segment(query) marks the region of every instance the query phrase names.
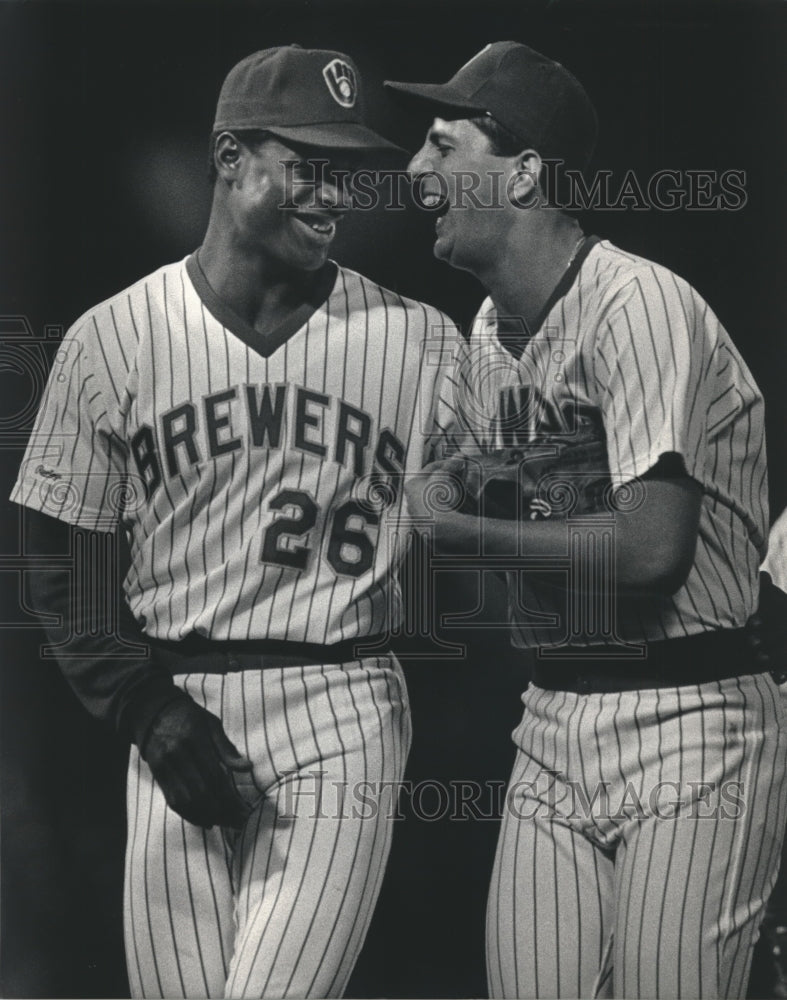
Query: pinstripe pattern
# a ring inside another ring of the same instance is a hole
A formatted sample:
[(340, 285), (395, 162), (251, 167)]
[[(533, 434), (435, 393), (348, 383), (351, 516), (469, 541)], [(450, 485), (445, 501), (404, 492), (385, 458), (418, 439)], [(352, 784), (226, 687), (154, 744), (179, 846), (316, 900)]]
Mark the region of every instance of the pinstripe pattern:
[[(775, 881), (787, 814), (787, 735), (782, 694), (768, 673), (691, 687), (586, 695), (529, 688), (523, 698), (525, 715), (514, 735), (517, 750), (490, 889), (487, 917), (487, 962), (491, 995), (518, 997), (694, 997), (745, 996), (751, 953), (767, 897)], [(650, 471), (664, 454), (677, 453), (703, 491), (695, 558), (684, 585), (670, 598), (616, 596), (615, 638), (632, 641), (669, 639), (743, 625), (755, 609), (768, 515), (762, 396), (726, 332), (694, 289), (664, 268), (591, 238), (565, 274), (532, 337), (504, 345), (494, 304), (487, 298), (475, 320), (466, 369), (459, 374), (456, 402), (485, 450), (536, 442), (544, 432), (571, 434), (579, 427), (591, 427), (606, 444), (612, 481), (622, 485)], [(511, 572), (507, 585), (515, 645), (530, 647), (597, 642), (614, 638), (593, 619), (576, 626), (583, 602)], [(653, 789), (679, 797), (679, 815), (661, 810)], [(700, 782), (712, 784), (710, 813), (697, 798)], [(533, 613), (550, 614), (558, 626), (545, 627)], [(743, 805), (723, 801), (737, 789)]]
[[(531, 685), (523, 697), (524, 715), (513, 737), (518, 748), (495, 862), (488, 908), (487, 955), (491, 995), (516, 997), (601, 996), (650, 997), (745, 997), (751, 954), (767, 897), (774, 885), (787, 812), (785, 710), (787, 695), (766, 673), (691, 687), (590, 695), (546, 691)], [(585, 807), (605, 782), (608, 806)], [(713, 783), (706, 807), (696, 800), (699, 782)], [(729, 788), (726, 813), (710, 806), (724, 805), (723, 787)], [(671, 817), (671, 806), (679, 800), (682, 812)], [(651, 797), (660, 782), (663, 793), (660, 800)]]
[[(403, 504), (402, 476), (454, 447), (453, 355), (463, 341), (443, 313), (399, 296), (347, 269), (337, 268), (332, 292), (300, 328), (263, 334), (252, 330), (215, 298), (194, 257), (163, 268), (88, 313), (70, 330), (53, 368), (12, 499), (88, 529), (114, 530), (119, 518), (129, 537), (132, 563), (124, 585), (129, 606), (148, 636), (176, 641), (194, 633), (217, 640), (272, 639), (323, 644), (387, 632), (400, 622), (402, 604), (395, 572), (407, 548), (396, 529)], [(337, 996), (343, 991), (370, 922), (392, 836), (391, 809), (314, 818), (315, 771), (328, 791), (401, 780), (411, 735), (404, 682), (395, 660), (383, 658), (335, 666), (192, 674), (179, 679), (191, 696), (221, 718), (231, 740), (256, 764), (253, 774), (239, 786), (254, 809), (241, 834), (192, 827), (170, 809), (134, 747), (129, 766), (125, 918), (127, 962), (135, 996)], [(380, 509), (361, 508), (370, 476), (394, 492)], [(121, 507), (116, 498), (124, 483), (136, 494)]]
[[(253, 759), (255, 771), (238, 786), (254, 808), (241, 833), (193, 827), (169, 809), (134, 747), (130, 761), (128, 795), (130, 829), (126, 861), (125, 928), (131, 987), (134, 996), (289, 997), (341, 995), (365, 937), (392, 839), (391, 809), (363, 807), (349, 797), (360, 782), (397, 784), (402, 778), (411, 735), (404, 678), (394, 658), (384, 657), (339, 665), (180, 676), (176, 681), (201, 704), (221, 717), (229, 737)], [(337, 810), (336, 801), (343, 788), (347, 801)]]
[[(617, 633), (622, 640), (663, 639), (714, 629), (742, 626), (754, 610), (768, 521), (763, 401), (749, 371), (723, 327), (696, 291), (666, 268), (622, 252), (606, 241), (596, 241), (578, 264), (571, 286), (551, 307), (518, 359), (497, 340), (497, 314), (490, 298), (482, 306), (472, 328), (469, 375), (463, 379), (464, 394), (458, 396), (465, 420), (473, 424), (484, 451), (534, 438), (543, 430), (571, 433), (577, 418), (589, 420), (604, 430), (612, 479), (622, 484), (649, 471), (664, 453), (680, 453), (688, 472), (704, 489), (695, 561), (685, 585), (669, 599), (619, 600)], [(512, 580), (510, 614), (516, 629), (515, 644), (532, 647), (561, 642), (562, 630), (530, 625), (520, 609), (557, 613), (562, 621), (565, 610), (528, 586), (526, 579)], [(523, 386), (526, 394), (518, 427), (505, 429), (501, 420), (501, 392)]]
[[(334, 519), (338, 507), (355, 496), (371, 472), (393, 476), (418, 469), (436, 450), (453, 448), (451, 358), (462, 340), (448, 319), (436, 310), (401, 297), (347, 269), (339, 268), (333, 291), (310, 319), (270, 353), (240, 325), (224, 326), (184, 261), (164, 268), (86, 314), (67, 334), (62, 359), (55, 365), (11, 499), (88, 528), (113, 529), (119, 513), (112, 491), (130, 477), (140, 497), (121, 512), (131, 542), (132, 564), (125, 586), (129, 605), (149, 635), (175, 641), (194, 631), (218, 639), (273, 638), (326, 644), (387, 630), (402, 612), (387, 536), (401, 509), (401, 496), (381, 515), (380, 523), (351, 521), (347, 528), (366, 535), (374, 551), (355, 576), (330, 560), (331, 534), (344, 538)], [(260, 557), (270, 526), (294, 511), (269, 506), (283, 488), (302, 492), (317, 506), (315, 525), (301, 537), (295, 525), (278, 544), (287, 551), (308, 550), (305, 567), (292, 568)], [(136, 462), (131, 444), (146, 427), (150, 437), (138, 447), (148, 458), (153, 447), (159, 474), (147, 502), (142, 496), (142, 475), (151, 486), (152, 466)], [(280, 426), (256, 431), (251, 407), (274, 406), (282, 394)], [(350, 563), (358, 557), (351, 537), (338, 547), (339, 558)]]

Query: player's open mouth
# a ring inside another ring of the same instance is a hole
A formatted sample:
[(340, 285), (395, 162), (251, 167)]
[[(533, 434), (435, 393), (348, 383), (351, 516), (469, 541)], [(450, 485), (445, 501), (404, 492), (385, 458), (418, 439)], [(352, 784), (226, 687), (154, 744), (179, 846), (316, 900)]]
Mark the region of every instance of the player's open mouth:
[(331, 238), (335, 235), (336, 227), (336, 219), (323, 214), (311, 213), (298, 213), (294, 216), (300, 224), (308, 229), (319, 237), (327, 239)]
[(438, 192), (422, 192), (420, 196), (420, 201), (423, 208), (432, 212), (440, 218), (448, 211), (449, 205), (449, 199), (444, 191)]

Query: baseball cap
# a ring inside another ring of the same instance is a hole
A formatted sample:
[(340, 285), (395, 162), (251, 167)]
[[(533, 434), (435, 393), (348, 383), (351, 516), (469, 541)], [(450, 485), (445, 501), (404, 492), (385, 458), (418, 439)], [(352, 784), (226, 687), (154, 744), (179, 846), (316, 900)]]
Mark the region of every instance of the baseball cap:
[(365, 150), (401, 149), (364, 125), (360, 75), (352, 59), (343, 53), (326, 50), (309, 50), (295, 44), (262, 50), (245, 57), (230, 70), (221, 88), (215, 116), (214, 131), (237, 129), (263, 129), (281, 138), (330, 149)]
[(523, 44), (512, 41), (502, 41), (489, 44), (466, 63), (444, 84), (409, 83), (385, 81), (385, 87), (420, 103), (430, 105), (442, 117), (465, 118), (489, 115), (536, 150), (545, 159), (562, 159), (567, 166), (582, 169), (588, 165), (595, 146), (598, 128), (596, 112), (585, 90), (575, 77), (561, 65)]

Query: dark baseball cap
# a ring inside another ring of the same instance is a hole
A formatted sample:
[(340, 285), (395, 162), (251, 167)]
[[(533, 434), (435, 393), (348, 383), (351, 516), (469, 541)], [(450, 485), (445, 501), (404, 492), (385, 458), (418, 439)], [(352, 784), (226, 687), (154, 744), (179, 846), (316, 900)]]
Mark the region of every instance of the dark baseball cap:
[(328, 149), (355, 150), (400, 149), (364, 125), (360, 74), (350, 56), (334, 51), (305, 49), (295, 44), (262, 50), (245, 57), (231, 69), (221, 87), (213, 130), (261, 129), (283, 139)]
[(585, 90), (575, 77), (560, 64), (524, 45), (513, 41), (503, 41), (489, 44), (471, 59), (445, 84), (426, 84), (385, 81), (385, 87), (421, 104), (429, 105), (438, 116), (455, 119), (489, 115), (535, 150), (545, 159), (560, 159), (569, 167), (582, 169), (588, 165), (595, 147), (598, 129), (596, 112)]

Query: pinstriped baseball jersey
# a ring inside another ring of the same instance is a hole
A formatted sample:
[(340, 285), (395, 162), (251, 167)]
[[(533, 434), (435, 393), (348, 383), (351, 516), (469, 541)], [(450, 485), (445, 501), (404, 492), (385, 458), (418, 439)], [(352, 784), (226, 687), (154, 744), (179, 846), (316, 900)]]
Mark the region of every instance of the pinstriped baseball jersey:
[(83, 527), (111, 530), (119, 516), (130, 538), (132, 565), (124, 586), (130, 608), (149, 636), (177, 641), (192, 632), (215, 639), (268, 638), (326, 644), (385, 631), (400, 614), (400, 596), (391, 572), (403, 551), (390, 530), (402, 505), (401, 474), (417, 469), (446, 443), (451, 417), (450, 351), (458, 336), (446, 317), (434, 309), (402, 298), (348, 269), (338, 267), (332, 291), (310, 317), (261, 336), (218, 301), (193, 257), (163, 268), (85, 314), (70, 331), (58, 355), (12, 499)]
[[(461, 409), (478, 434), (484, 450), (525, 444), (544, 431), (571, 434), (582, 425), (595, 428), (606, 443), (612, 483), (625, 484), (649, 471), (665, 453), (680, 454), (687, 471), (704, 489), (695, 559), (686, 583), (671, 598), (617, 598), (617, 636), (626, 640), (659, 640), (717, 628), (742, 626), (754, 610), (767, 527), (767, 479), (762, 396), (742, 358), (710, 308), (692, 287), (664, 267), (624, 252), (605, 241), (589, 238), (545, 307), (538, 329), (524, 347), (521, 335), (516, 347), (502, 346), (497, 313), (490, 298), (483, 303), (474, 323)], [(522, 578), (509, 580), (510, 608), (517, 646), (550, 645), (561, 640), (562, 630), (526, 625), (523, 609), (561, 613), (565, 606), (550, 605), (543, 589), (536, 595)]]

